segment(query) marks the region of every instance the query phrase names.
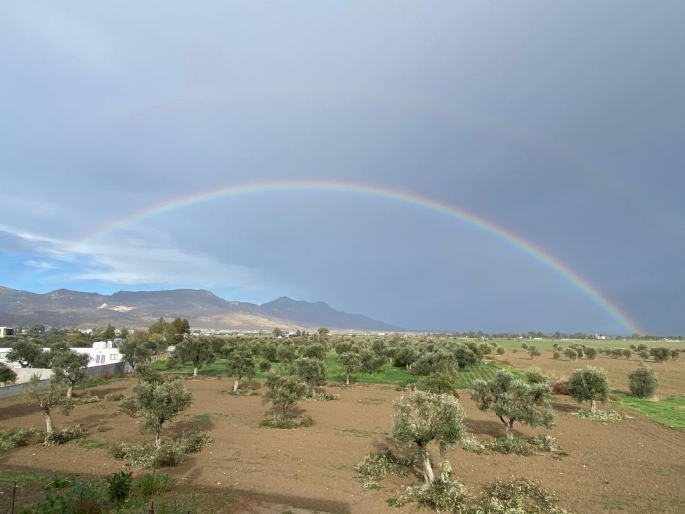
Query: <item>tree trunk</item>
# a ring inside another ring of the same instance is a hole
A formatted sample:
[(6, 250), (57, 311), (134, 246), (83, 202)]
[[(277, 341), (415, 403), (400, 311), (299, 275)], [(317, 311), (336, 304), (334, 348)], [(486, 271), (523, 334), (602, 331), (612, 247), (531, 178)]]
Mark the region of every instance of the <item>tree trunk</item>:
[(346, 385), (349, 385), (350, 383), (350, 374), (348, 373), (346, 373)]
[(239, 379), (236, 379), (234, 383), (233, 390), (233, 392), (236, 392), (238, 390), (239, 384)]
[(196, 365), (194, 368), (193, 376), (196, 377), (197, 377), (198, 369)]
[(505, 430), (507, 439), (511, 440), (514, 438), (513, 425), (514, 421), (510, 419), (509, 423), (505, 423)]
[(597, 400), (593, 399), (591, 401), (591, 410), (593, 413), (596, 409), (596, 401)]
[(73, 383), (70, 383), (67, 390), (66, 397), (67, 399), (71, 399), (72, 398), (73, 388)]
[(158, 449), (161, 445), (161, 427), (160, 427), (156, 430), (155, 435), (155, 445)]
[(430, 485), (434, 480), (434, 475), (428, 453), (426, 452), (423, 457), (423, 474), (425, 485)]
[(53, 432), (54, 431), (54, 427), (53, 426), (50, 412), (49, 411), (44, 411), (44, 415), (46, 424), (46, 432), (49, 434)]

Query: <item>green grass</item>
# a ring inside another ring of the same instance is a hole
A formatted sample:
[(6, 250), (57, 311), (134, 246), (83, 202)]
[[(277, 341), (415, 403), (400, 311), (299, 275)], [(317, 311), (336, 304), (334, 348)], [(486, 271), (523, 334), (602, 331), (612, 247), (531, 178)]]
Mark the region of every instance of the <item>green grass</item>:
[(622, 402), (615, 402), (617, 405), (628, 409), (651, 419), (666, 426), (680, 430), (685, 430), (685, 398), (681, 397), (669, 397), (658, 401), (654, 401), (638, 398), (628, 394), (616, 392), (614, 393), (621, 398)]
[(77, 439), (71, 441), (71, 443), (87, 449), (101, 449), (109, 447), (108, 443), (91, 439)]
[(561, 339), (563, 340), (549, 339), (534, 340), (528, 339), (496, 339), (492, 341), (505, 348), (508, 352), (512, 349), (518, 349), (520, 353), (525, 351), (520, 347), (524, 343), (529, 346), (535, 346), (540, 350), (552, 350), (555, 343), (565, 349), (570, 344), (581, 344), (587, 347), (593, 347), (598, 349), (607, 347), (612, 348), (620, 348), (629, 349), (631, 344), (636, 345), (643, 343), (650, 348), (655, 347), (666, 347), (672, 349), (685, 349), (685, 342), (680, 341), (644, 341), (622, 340), (597, 340), (593, 339), (581, 340)]
[(0, 482), (18, 483), (21, 486), (39, 482), (47, 481), (48, 477), (45, 475), (40, 473), (29, 471), (20, 471), (7, 470), (0, 472)]
[(207, 421), (211, 421), (211, 419), (209, 414), (199, 414), (191, 418), (195, 421), (203, 421), (201, 422)]
[[(386, 364), (378, 373), (370, 375), (365, 373), (356, 373), (351, 376), (351, 383), (382, 384), (394, 384), (415, 382), (420, 378), (410, 373), (403, 367), (394, 367), (390, 364)], [(490, 380), (499, 368), (506, 368), (517, 377), (525, 379), (525, 375), (517, 370), (495, 362), (488, 363), (466, 369), (459, 372), (459, 388), (470, 388), (472, 383), (476, 379)], [(336, 362), (336, 353), (332, 351), (327, 353), (325, 360), (329, 382), (344, 382), (345, 378), (344, 370)], [(225, 376), (226, 359), (219, 359), (213, 363), (202, 367), (197, 373), (201, 376), (208, 377)], [(152, 368), (165, 373), (191, 375), (194, 369), (189, 365), (178, 369), (167, 370), (164, 362), (154, 362)], [(259, 371), (254, 378), (263, 379), (265, 374)]]

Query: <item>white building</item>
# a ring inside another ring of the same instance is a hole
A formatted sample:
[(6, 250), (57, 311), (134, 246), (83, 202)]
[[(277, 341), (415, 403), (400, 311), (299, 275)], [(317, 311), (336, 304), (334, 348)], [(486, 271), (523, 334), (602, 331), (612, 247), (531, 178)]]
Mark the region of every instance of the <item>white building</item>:
[(7, 336), (11, 336), (14, 335), (14, 329), (9, 327), (0, 327), (0, 338), (3, 338)]
[[(80, 354), (86, 354), (90, 357), (87, 367), (94, 367), (109, 364), (114, 364), (122, 361), (122, 356), (115, 344), (111, 341), (102, 341), (93, 343), (92, 348), (72, 348), (70, 349)], [(16, 368), (20, 367), (19, 363), (6, 361), (6, 355), (12, 348), (0, 348), (0, 361), (10, 366)], [(51, 350), (48, 348), (43, 348), (43, 352)]]

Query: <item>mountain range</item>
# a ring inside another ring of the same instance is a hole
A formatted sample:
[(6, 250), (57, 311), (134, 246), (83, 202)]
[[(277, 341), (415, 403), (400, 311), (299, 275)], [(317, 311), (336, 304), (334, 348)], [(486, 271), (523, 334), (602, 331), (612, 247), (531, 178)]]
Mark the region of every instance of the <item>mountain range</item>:
[(206, 290), (181, 289), (158, 291), (122, 291), (109, 295), (60, 289), (43, 295), (0, 286), (0, 326), (29, 325), (39, 324), (57, 327), (75, 327), (84, 328), (101, 327), (111, 324), (117, 327), (145, 328), (161, 317), (172, 319), (176, 317), (187, 318), (193, 328), (249, 330), (281, 328), (286, 329), (309, 329), (321, 327), (332, 329), (371, 331), (399, 331), (403, 329), (357, 314), (351, 314), (334, 309), (324, 302), (297, 301), (285, 296), (261, 305), (246, 302), (228, 301)]

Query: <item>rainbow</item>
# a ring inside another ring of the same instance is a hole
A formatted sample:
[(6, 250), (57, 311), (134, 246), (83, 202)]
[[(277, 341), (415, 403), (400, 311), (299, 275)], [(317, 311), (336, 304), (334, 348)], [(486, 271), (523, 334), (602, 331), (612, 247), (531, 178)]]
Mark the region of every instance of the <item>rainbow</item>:
[(289, 180), (244, 184), (195, 193), (180, 197), (149, 207), (113, 221), (93, 232), (69, 247), (68, 252), (75, 252), (93, 240), (115, 230), (123, 228), (153, 217), (181, 208), (188, 207), (216, 199), (268, 192), (311, 191), (319, 191), (349, 193), (377, 198), (383, 198), (417, 206), (452, 217), (509, 244), (553, 271), (582, 292), (620, 324), (627, 333), (642, 333), (638, 326), (622, 310), (590, 283), (561, 262), (526, 240), (484, 219), (456, 208), (440, 201), (408, 192), (365, 184), (333, 181), (325, 181)]

